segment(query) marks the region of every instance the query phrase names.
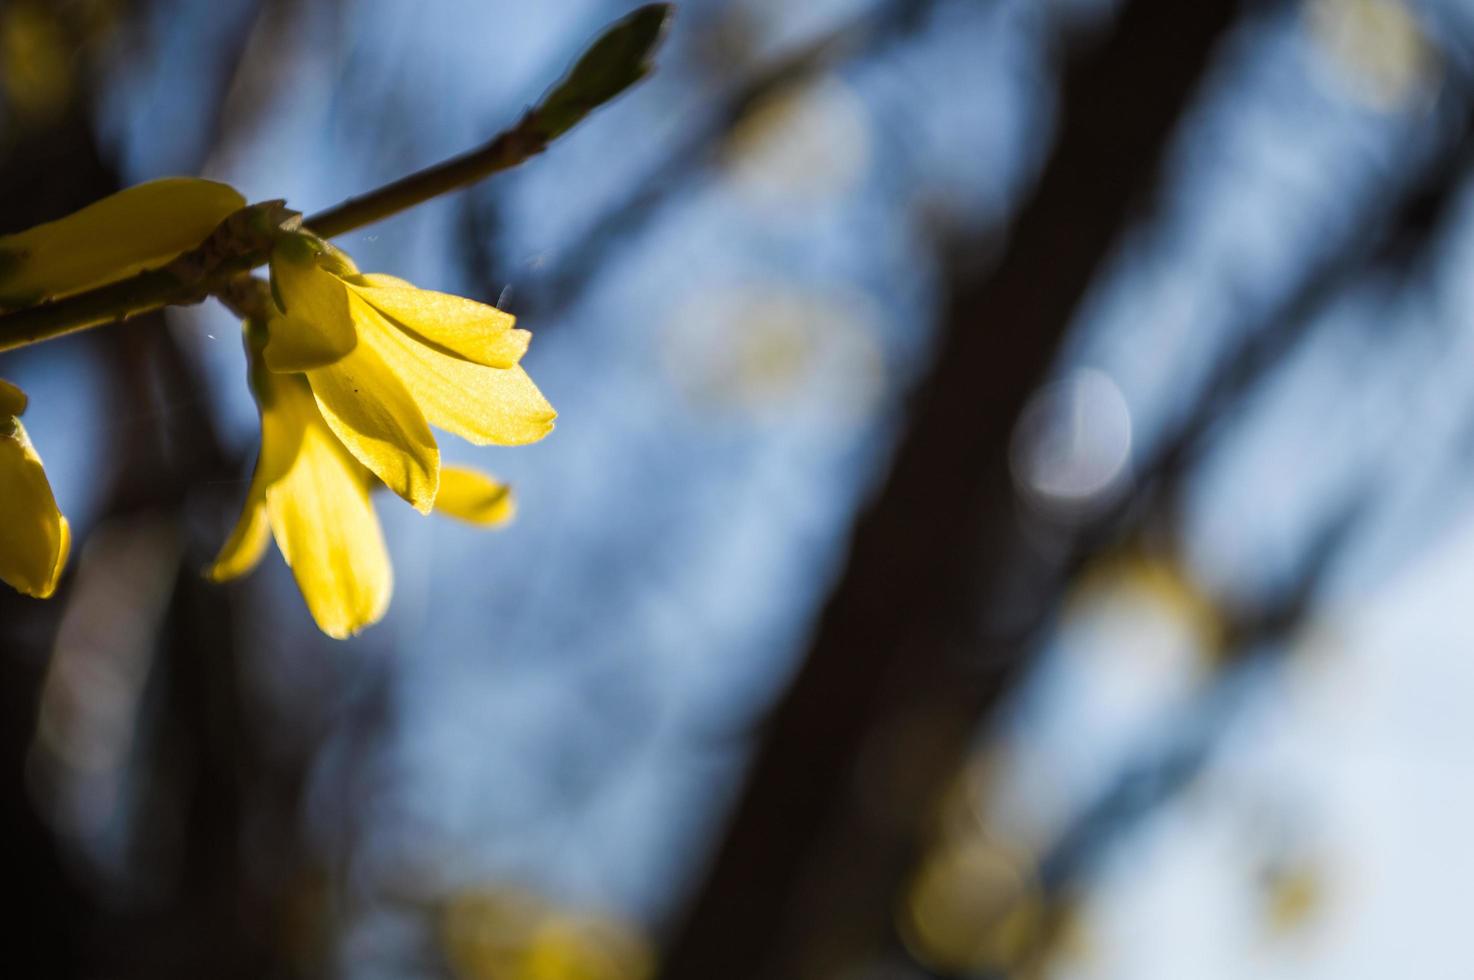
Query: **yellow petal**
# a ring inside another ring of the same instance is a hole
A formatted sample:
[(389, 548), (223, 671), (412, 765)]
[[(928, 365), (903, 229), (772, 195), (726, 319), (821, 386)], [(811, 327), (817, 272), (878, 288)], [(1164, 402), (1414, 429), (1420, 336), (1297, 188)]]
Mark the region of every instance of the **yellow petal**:
[(353, 285), (375, 287), (389, 287), (416, 288), (412, 282), (391, 275), (380, 273), (367, 273), (348, 277), (348, 282)]
[(215, 559), (205, 572), (205, 576), (216, 582), (232, 580), (253, 570), (260, 561), (269, 538), (266, 502), (267, 489), (289, 472), (297, 457), (301, 444), (301, 427), (292, 422), (288, 414), (274, 410), (277, 384), (267, 374), (262, 383), (271, 387), (264, 393), (267, 406), (260, 410), (261, 447), (242, 511), (235, 528)]
[(475, 444), (520, 445), (538, 441), (552, 430), (556, 414), (520, 366), (507, 369), (490, 368), (447, 355), (421, 343), (392, 325), (365, 302), (353, 296), (362, 342), (374, 348), (408, 387), (430, 424), (465, 438)]
[[(357, 344), (357, 336), (319, 331), (313, 323), (296, 316), (286, 315), (271, 318), (267, 327), (268, 342), (263, 352), (264, 359), (269, 370), (279, 373), (299, 373), (332, 364), (346, 356)], [(345, 349), (344, 343), (352, 341)]]
[(365, 344), (335, 364), (307, 373), (323, 418), (345, 447), (389, 488), (423, 513), (429, 513), (435, 500), (440, 474), (439, 451), (423, 412), (399, 378), (370, 346)]
[(448, 466), (442, 469), (439, 492), (435, 502), (435, 511), (478, 526), (498, 526), (509, 522), (515, 514), (515, 502), (510, 486), (474, 469)]
[(264, 494), (259, 498), (249, 495), (237, 523), (230, 536), (204, 574), (212, 582), (225, 582), (238, 578), (253, 570), (260, 562), (270, 537)]
[(46, 599), (54, 592), (69, 552), (70, 528), (60, 513), (40, 460), (18, 420), (13, 420), (8, 433), (0, 436), (0, 499), (5, 511), (0, 520), (0, 579), (21, 593)]
[(335, 638), (346, 638), (377, 622), (386, 611), (392, 591), (392, 571), (379, 524), (361, 468), (324, 424), (307, 385), (295, 377), (275, 377), (275, 396), (266, 414), (276, 415), (300, 437), (300, 447), (289, 470), (266, 490), (269, 519), (277, 544), (293, 573), (310, 611), (321, 631)]
[(268, 326), (269, 339), (264, 354), (268, 369), (279, 372), (296, 373), (341, 359), (355, 348), (357, 339), (350, 314), (348, 289), (340, 279), (320, 267), (315, 256), (294, 239), (287, 239), (274, 249), (270, 262), (271, 281), (285, 316), (272, 318)]
[(58, 586), (68, 558), (72, 542), (72, 538), (69, 521), (63, 516), (58, 517), (60, 539), (50, 575), (44, 587), (36, 597), (44, 599), (52, 596)]
[(227, 184), (192, 178), (169, 178), (143, 183), (105, 198), (66, 217), (0, 239), (0, 307), (16, 307), (93, 288), (160, 265), (199, 245), (227, 215), (245, 206), (245, 199)]
[(491, 367), (508, 368), (516, 366), (526, 351), (531, 336), (526, 330), (514, 329), (515, 317), (497, 308), (457, 296), (402, 286), (353, 285), (349, 287), (397, 326), (407, 331), (415, 338), (445, 353)]
[(355, 277), (359, 275), (358, 268), (349, 255), (327, 240), (319, 239), (314, 243), (321, 251), (317, 260), (319, 265), (330, 273), (340, 278)]
[(3, 426), (8, 417), (18, 416), (24, 413), (28, 403), (27, 396), (20, 388), (0, 378), (0, 426)]

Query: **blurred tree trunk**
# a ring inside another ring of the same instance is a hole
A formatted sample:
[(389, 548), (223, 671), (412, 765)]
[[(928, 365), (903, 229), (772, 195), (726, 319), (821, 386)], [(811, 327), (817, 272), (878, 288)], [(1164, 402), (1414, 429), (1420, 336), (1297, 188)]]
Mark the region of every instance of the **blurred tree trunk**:
[[(41, 699), (63, 615), (75, 614), (73, 589), (86, 550), (79, 540), (63, 588), (53, 602), (37, 603), (0, 588), (0, 670), (4, 700), (0, 739), (0, 829), (5, 835), (7, 883), (19, 900), (12, 924), (20, 941), (8, 960), (8, 975), (45, 977), (282, 976), (274, 899), (241, 845), (244, 804), (241, 783), (253, 784), (257, 810), (282, 800), (288, 833), (278, 837), (283, 854), (292, 854), (296, 772), (266, 768), (250, 747), (241, 715), (230, 604), (225, 592), (202, 581), (198, 551), (185, 546), (175, 567), (164, 568), (166, 606), (144, 662), (149, 677), (134, 720), (138, 757), (127, 762), (143, 815), (131, 825), (119, 880), (153, 876), (159, 870), (142, 866), (160, 851), (176, 855), (178, 867), (162, 873), (165, 890), (142, 901), (112, 880), (97, 880), (38, 807), (33, 756)], [(214, 431), (207, 388), (159, 313), (51, 347), (12, 355), (11, 360), (99, 356), (108, 385), (96, 431), (78, 434), (117, 467), (110, 472), (98, 526), (165, 529), (188, 538), (187, 508), (201, 484), (225, 485), (239, 476), (237, 461), (227, 458)], [(99, 101), (90, 88), (103, 82), (80, 52), (74, 60), (75, 93), (64, 115), (23, 133), (0, 154), (0, 231), (13, 231), (65, 214), (120, 189), (120, 177), (98, 144), (90, 108)], [(219, 67), (225, 82), (236, 67), (229, 59)], [(103, 622), (97, 643), (113, 642)], [(58, 25), (76, 26), (58, 12)], [(146, 4), (128, 12), (145, 17)]]
[(959, 263), (936, 362), (915, 394), (909, 426), (882, 493), (857, 523), (845, 572), (826, 607), (804, 667), (772, 718), (725, 840), (664, 965), (667, 979), (835, 976), (887, 935), (892, 903), (916, 850), (919, 828), (945, 779), (954, 771), (980, 718), (1017, 677), (1037, 610), (1050, 598), (1030, 590), (1027, 549), (1020, 541), (1007, 456), (1012, 427), (1028, 397), (1042, 381), (1087, 289), (1154, 183), (1162, 153), (1239, 4), (1226, 0), (1136, 0), (1126, 7), (1105, 44), (1077, 59), (1065, 72), (1058, 141), (995, 266)]

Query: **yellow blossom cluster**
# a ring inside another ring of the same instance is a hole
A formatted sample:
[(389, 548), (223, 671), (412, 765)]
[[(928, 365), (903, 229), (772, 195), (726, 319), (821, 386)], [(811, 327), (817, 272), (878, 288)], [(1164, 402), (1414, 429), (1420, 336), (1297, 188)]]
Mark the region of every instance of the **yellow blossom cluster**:
[[(312, 615), (323, 632), (341, 639), (381, 619), (392, 592), (392, 571), (369, 492), (382, 484), (423, 513), (434, 511), (474, 524), (491, 527), (510, 520), (514, 507), (509, 487), (474, 470), (443, 466), (432, 426), (481, 445), (522, 445), (542, 439), (553, 427), (555, 413), (520, 365), (530, 339), (508, 313), (468, 299), (422, 289), (392, 276), (363, 274), (343, 252), (306, 230), (283, 227), (270, 244), (270, 297), (247, 314), (244, 326), (249, 379), (261, 419), (261, 447), (240, 519), (206, 574), (221, 582), (254, 569), (272, 536), (295, 577)], [(232, 188), (210, 181), (175, 178), (129, 188), (70, 216), (0, 240), (0, 309), (61, 297), (161, 266), (201, 245), (223, 221), (246, 204)], [(18, 388), (0, 381), (0, 491), (7, 513), (0, 525), (0, 579), (30, 596), (50, 596), (64, 567), (70, 536), (38, 458), (18, 420), (26, 400)]]

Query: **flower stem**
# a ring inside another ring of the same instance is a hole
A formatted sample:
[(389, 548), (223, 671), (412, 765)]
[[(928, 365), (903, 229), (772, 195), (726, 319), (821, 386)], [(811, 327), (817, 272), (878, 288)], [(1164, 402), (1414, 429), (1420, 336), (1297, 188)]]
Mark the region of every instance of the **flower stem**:
[(529, 122), (533, 117), (530, 113), (514, 128), (503, 132), (482, 147), (407, 176), (361, 196), (352, 198), (304, 220), (304, 227), (324, 238), (332, 238), (386, 218), (441, 195), (475, 183), (495, 173), (513, 168), (546, 149), (546, 141), (539, 138)]
[[(305, 219), (304, 228), (329, 239), (378, 221), (522, 163), (545, 150), (549, 144), (594, 111), (649, 74), (651, 56), (662, 39), (671, 16), (671, 4), (653, 3), (640, 7), (610, 27), (586, 50), (569, 73), (512, 127), (479, 148), (400, 179)], [(174, 305), (195, 304), (212, 295), (228, 296), (234, 279), (268, 262), (270, 243), (229, 239), (237, 250), (221, 255), (210, 240), (165, 266), (87, 291), (0, 315), (0, 353)]]

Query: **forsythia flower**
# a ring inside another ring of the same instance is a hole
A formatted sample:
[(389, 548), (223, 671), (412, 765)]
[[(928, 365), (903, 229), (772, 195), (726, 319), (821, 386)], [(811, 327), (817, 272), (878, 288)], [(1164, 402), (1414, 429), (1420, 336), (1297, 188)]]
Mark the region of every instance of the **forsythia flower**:
[(42, 465), (18, 417), (25, 409), (27, 401), (23, 391), (0, 379), (0, 507), (0, 579), (22, 593), (39, 598), (47, 598), (54, 592), (67, 558), (70, 546), (70, 526), (59, 510)]
[(304, 372), (324, 421), (353, 456), (397, 494), (426, 514), (436, 499), (441, 465), (432, 425), (481, 445), (522, 445), (540, 440), (552, 429), (556, 414), (518, 363), (528, 347), (529, 333), (514, 327), (514, 317), (490, 306), (451, 295), (423, 290), (388, 275), (362, 275), (344, 253), (308, 234), (285, 235), (272, 251), (271, 282), (278, 310), (267, 322), (266, 367), (277, 373)]
[(113, 194), (66, 217), (0, 238), (0, 310), (17, 308), (97, 287), (164, 264), (201, 244), (226, 217), (246, 205), (243, 197), (226, 184), (195, 178), (166, 178), (145, 183)]
[[(339, 249), (266, 211), (270, 227), (270, 297), (253, 295), (246, 326), (250, 381), (260, 414), (262, 445), (241, 519), (207, 574), (216, 580), (232, 579), (255, 567), (273, 535), (322, 631), (336, 637), (350, 636), (383, 617), (392, 591), (392, 572), (369, 492), (380, 481), (423, 513), (436, 510), (475, 524), (494, 525), (511, 519), (513, 505), (508, 487), (474, 471), (442, 467), (432, 424), (479, 445), (521, 445), (539, 440), (552, 430), (555, 412), (519, 365), (530, 336), (494, 306), (420, 289), (394, 277), (362, 274)], [(124, 190), (57, 221), (0, 238), (0, 311), (69, 295), (161, 266), (204, 246), (246, 203), (226, 184), (173, 177)], [(26, 401), (18, 389), (0, 382), (0, 579), (31, 595), (52, 593), (69, 548), (69, 528), (57, 509), (39, 460), (17, 418)]]
[[(403, 391), (402, 381), (378, 360), (373, 364), (379, 375), (363, 372), (362, 363), (384, 339), (369, 340), (333, 365), (304, 372), (270, 371), (272, 345), (281, 334), (283, 316), (274, 316), (265, 324), (249, 321), (246, 326), (251, 380), (261, 419), (262, 446), (240, 521), (207, 574), (219, 582), (244, 574), (260, 561), (270, 532), (293, 572), (315, 622), (329, 636), (345, 638), (378, 621), (386, 611), (392, 589), (392, 571), (369, 495), (382, 470), (398, 477), (413, 471), (409, 465), (392, 466), (398, 447), (384, 436), (407, 429), (393, 414), (414, 412), (423, 428), (424, 416)], [(433, 454), (421, 477), (431, 489), (423, 511), (433, 509), (473, 524), (489, 526), (507, 522), (514, 511), (508, 487), (472, 470), (441, 466), (428, 430), (423, 436)], [(504, 398), (464, 413), (483, 422), (481, 428), (465, 427), (473, 433), (533, 432), (533, 428), (520, 429)], [(425, 401), (439, 407), (497, 386), (485, 378), (457, 392), (429, 391)], [(551, 429), (551, 411), (518, 368), (505, 368), (503, 374), (515, 370), (540, 407), (535, 438)], [(309, 305), (316, 295), (290, 306), (303, 318), (295, 329), (310, 331), (322, 311)], [(399, 329), (370, 321), (365, 331)], [(452, 417), (432, 408), (436, 419)], [(288, 285), (287, 294), (303, 299)], [(432, 376), (436, 384), (454, 383)], [(499, 410), (513, 421), (499, 419)]]

